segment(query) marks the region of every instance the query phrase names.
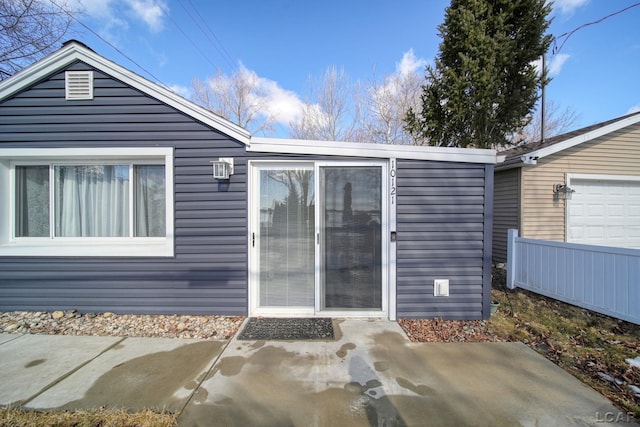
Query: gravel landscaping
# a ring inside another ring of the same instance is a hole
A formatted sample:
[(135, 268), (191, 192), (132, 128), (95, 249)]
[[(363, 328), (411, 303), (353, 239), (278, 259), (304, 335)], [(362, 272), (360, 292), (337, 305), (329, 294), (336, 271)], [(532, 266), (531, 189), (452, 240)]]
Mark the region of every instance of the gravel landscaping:
[[(244, 316), (185, 315), (140, 315), (107, 313), (80, 313), (72, 309), (71, 311), (37, 312), (24, 311), (8, 312), (0, 312), (0, 333), (108, 336), (186, 338), (227, 339), (236, 334), (245, 318)], [(499, 336), (491, 331), (488, 321), (444, 321), (440, 319), (400, 319), (399, 323), (412, 342), (463, 342), (504, 341)], [(333, 339), (332, 331), (322, 329), (319, 336), (302, 336), (300, 330), (308, 330), (293, 327), (288, 337), (272, 335), (270, 339)], [(274, 325), (265, 323), (267, 319), (260, 319), (261, 323), (254, 325), (263, 332), (274, 329)], [(256, 338), (248, 334), (245, 339)]]
[(34, 312), (21, 311), (0, 313), (0, 333), (76, 335), (143, 337), (193, 338), (224, 339), (232, 337), (238, 330), (245, 317), (241, 316), (183, 315), (141, 315), (105, 313), (81, 313), (74, 311)]
[(493, 332), (488, 321), (462, 321), (435, 319), (399, 319), (398, 322), (412, 342), (493, 342), (508, 341)]

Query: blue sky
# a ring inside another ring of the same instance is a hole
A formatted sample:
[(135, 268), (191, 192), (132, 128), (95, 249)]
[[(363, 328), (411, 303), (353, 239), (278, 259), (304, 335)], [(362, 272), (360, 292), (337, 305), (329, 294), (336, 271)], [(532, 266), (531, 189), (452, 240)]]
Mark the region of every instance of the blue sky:
[[(151, 80), (157, 79), (189, 99), (193, 77), (204, 80), (216, 73), (216, 68), (228, 74), (241, 67), (255, 74), (269, 94), (271, 102), (280, 107), (280, 120), (284, 123), (295, 117), (309, 89), (309, 78), (320, 76), (328, 66), (342, 66), (352, 81), (364, 81), (396, 73), (418, 70), (421, 74), (425, 64), (431, 64), (438, 52), (437, 26), (442, 23), (448, 0), (404, 0), (400, 2), (385, 0), (326, 0), (315, 2), (295, 0), (241, 1), (185, 0), (68, 0), (82, 5), (84, 13), (79, 19), (100, 37), (76, 24), (74, 36), (100, 54)], [(598, 23), (579, 30), (566, 40), (559, 52), (548, 56), (547, 61), (553, 80), (547, 88), (547, 98), (562, 109), (569, 108), (578, 114), (574, 129), (640, 110), (640, 5)], [(558, 0), (554, 2), (553, 21), (549, 32), (557, 37), (578, 27), (635, 4), (637, 0)], [(113, 48), (111, 44), (137, 63), (132, 62)]]

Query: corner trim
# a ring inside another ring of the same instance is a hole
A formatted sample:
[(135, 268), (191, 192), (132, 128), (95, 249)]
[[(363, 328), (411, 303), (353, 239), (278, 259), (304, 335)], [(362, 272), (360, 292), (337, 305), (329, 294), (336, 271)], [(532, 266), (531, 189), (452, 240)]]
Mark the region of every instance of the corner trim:
[(492, 253), (493, 231), (494, 171), (493, 165), (485, 165), (485, 183), (484, 210), (483, 263), (482, 286), (482, 318), (487, 320), (490, 316), (492, 277)]

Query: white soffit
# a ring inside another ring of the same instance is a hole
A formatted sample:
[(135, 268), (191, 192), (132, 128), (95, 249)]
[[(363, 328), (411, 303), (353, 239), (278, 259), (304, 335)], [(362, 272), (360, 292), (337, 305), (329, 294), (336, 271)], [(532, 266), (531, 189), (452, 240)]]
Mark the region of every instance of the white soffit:
[(150, 81), (123, 67), (99, 55), (77, 42), (70, 42), (59, 50), (22, 70), (13, 76), (0, 82), (0, 101), (4, 100), (50, 74), (59, 70), (78, 60), (83, 62), (161, 101), (210, 126), (232, 137), (245, 144), (249, 143), (250, 133), (246, 130), (225, 119), (185, 99), (168, 89)]
[(483, 149), (441, 147), (380, 144), (365, 143), (316, 141), (278, 138), (271, 138), (253, 137), (246, 151), (255, 152), (291, 154), (305, 154), (328, 155), (354, 157), (391, 158), (470, 163), (497, 164), (498, 159), (495, 150)]

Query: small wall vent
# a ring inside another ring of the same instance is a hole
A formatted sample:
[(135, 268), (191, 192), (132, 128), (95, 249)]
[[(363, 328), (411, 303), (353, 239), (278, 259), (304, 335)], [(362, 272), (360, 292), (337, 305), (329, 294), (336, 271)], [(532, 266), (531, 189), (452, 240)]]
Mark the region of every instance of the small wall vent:
[(93, 99), (93, 71), (65, 71), (65, 96), (67, 100), (89, 100)]

